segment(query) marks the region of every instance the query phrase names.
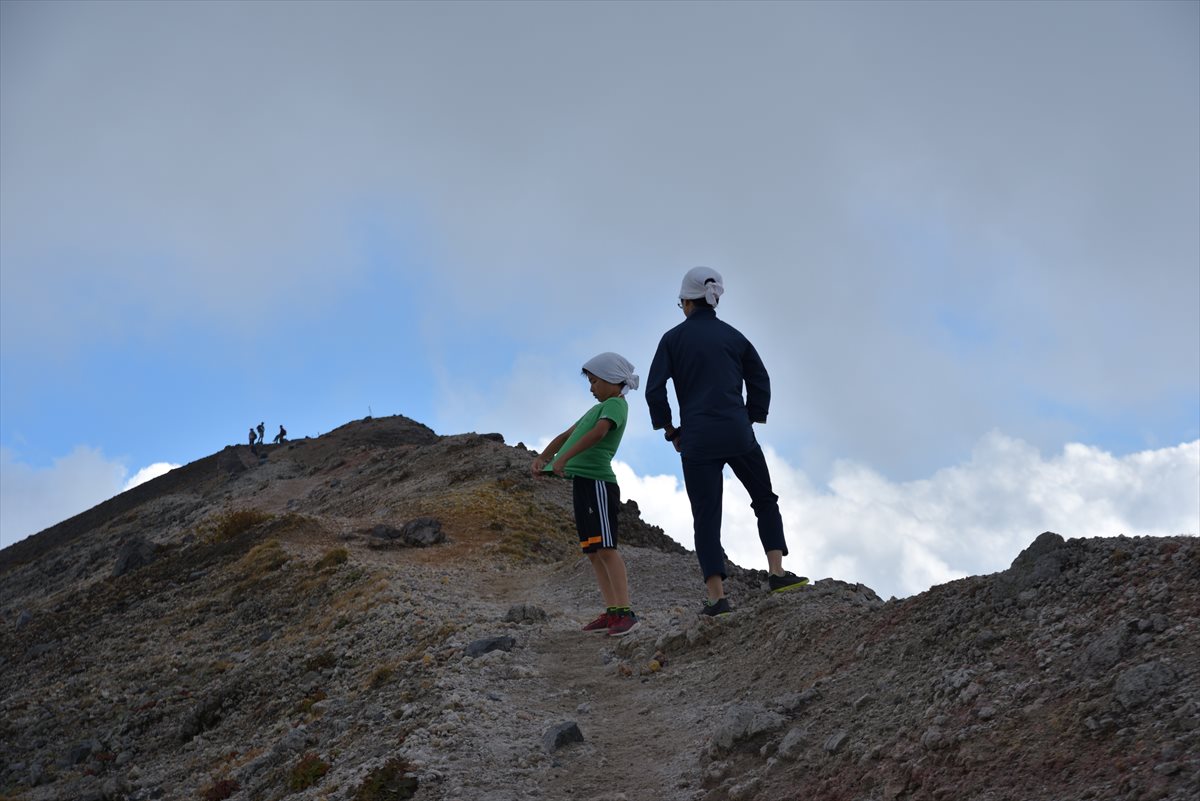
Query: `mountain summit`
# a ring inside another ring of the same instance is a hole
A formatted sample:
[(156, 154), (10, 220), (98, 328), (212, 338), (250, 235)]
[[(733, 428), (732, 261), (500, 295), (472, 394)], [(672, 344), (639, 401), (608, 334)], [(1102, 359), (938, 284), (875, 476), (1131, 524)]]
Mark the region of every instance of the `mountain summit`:
[(577, 552), (568, 482), (528, 475), (533, 452), (496, 434), (442, 436), (405, 417), (355, 421), (323, 436), (274, 446), (232, 446), (148, 482), (0, 552), (0, 799), (42, 800), (285, 799), (464, 801), (834, 801), (1066, 799), (1192, 799), (1200, 797), (1200, 553), (1195, 537), (1074, 539), (1044, 532), (1002, 573), (950, 582), (908, 599), (883, 602), (870, 588), (827, 578), (802, 591), (770, 595), (763, 573), (732, 567), (728, 588), (736, 613), (716, 620), (696, 615), (701, 588), (694, 556), (641, 518), (633, 501), (620, 509), (620, 541), (642, 626), (620, 640), (578, 631), (601, 607), (588, 563)]

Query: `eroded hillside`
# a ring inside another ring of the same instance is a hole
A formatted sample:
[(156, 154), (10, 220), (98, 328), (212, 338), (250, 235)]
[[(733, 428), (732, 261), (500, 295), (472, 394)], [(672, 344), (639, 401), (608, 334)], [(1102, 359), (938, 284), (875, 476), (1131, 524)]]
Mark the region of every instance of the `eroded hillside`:
[(260, 450), (232, 447), (170, 473), (0, 553), (0, 794), (19, 799), (427, 799), (431, 801), (558, 799), (741, 801), (789, 799), (1191, 799), (1200, 794), (1200, 555), (1194, 537), (1064, 540), (1044, 533), (1003, 573), (957, 581), (908, 599), (884, 603), (868, 588), (826, 578), (805, 592), (767, 595), (756, 572), (735, 569), (729, 586), (736, 614), (716, 620), (696, 617), (699, 583), (693, 557), (640, 519), (632, 503), (622, 508), (621, 531), (640, 628), (621, 640), (578, 632), (598, 607), (589, 566), (577, 556), (566, 482), (528, 476), (530, 452), (492, 435), (441, 436), (403, 417), (354, 422), (320, 438)]

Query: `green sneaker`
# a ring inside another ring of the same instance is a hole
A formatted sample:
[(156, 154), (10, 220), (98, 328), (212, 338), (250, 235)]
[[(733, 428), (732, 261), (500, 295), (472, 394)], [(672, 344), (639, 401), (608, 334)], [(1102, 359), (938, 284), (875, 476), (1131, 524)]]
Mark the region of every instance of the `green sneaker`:
[(731, 606), (726, 598), (722, 598), (714, 602), (706, 600), (704, 605), (699, 614), (711, 617), (723, 616), (732, 612)]
[(799, 576), (786, 571), (781, 575), (770, 574), (768, 580), (770, 591), (774, 593), (783, 592), (804, 588), (808, 585), (809, 581), (807, 577)]

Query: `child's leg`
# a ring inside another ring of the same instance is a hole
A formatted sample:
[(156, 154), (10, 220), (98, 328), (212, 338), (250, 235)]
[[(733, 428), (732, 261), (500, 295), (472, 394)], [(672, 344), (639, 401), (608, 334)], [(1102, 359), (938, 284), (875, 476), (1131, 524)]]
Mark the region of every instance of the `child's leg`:
[(608, 605), (627, 609), (630, 605), (626, 569), (620, 553), (614, 548), (603, 548), (593, 554), (588, 555), (593, 558), (593, 566), (597, 574), (597, 578), (601, 585), (602, 592)]
[(596, 576), (597, 582), (607, 608), (611, 608), (627, 604), (618, 603), (617, 597), (609, 571), (601, 556), (604, 551), (586, 553), (588, 557)]

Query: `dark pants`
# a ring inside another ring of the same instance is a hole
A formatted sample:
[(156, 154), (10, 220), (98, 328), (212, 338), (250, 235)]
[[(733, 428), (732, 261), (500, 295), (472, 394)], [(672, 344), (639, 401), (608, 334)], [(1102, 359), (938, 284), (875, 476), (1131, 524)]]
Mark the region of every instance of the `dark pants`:
[(726, 459), (698, 460), (682, 457), (682, 465), (685, 485), (691, 505), (694, 524), (694, 543), (701, 569), (705, 580), (716, 574), (725, 579), (725, 556), (720, 540), (723, 486), (722, 470), (725, 464), (729, 465), (734, 474), (747, 490), (757, 519), (759, 537), (765, 551), (780, 550), (784, 556), (788, 554), (778, 502), (778, 496), (773, 493), (770, 476), (761, 447), (756, 446), (753, 450), (739, 456)]

